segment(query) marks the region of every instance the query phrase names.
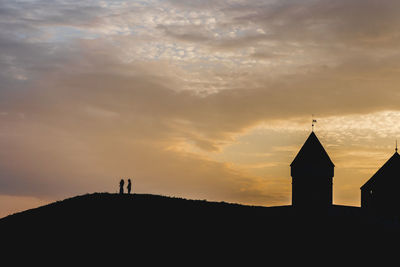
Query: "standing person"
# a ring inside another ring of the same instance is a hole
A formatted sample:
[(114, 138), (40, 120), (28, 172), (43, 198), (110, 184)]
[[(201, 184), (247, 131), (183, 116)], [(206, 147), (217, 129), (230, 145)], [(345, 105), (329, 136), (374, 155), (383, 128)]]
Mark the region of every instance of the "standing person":
[(128, 179), (128, 181), (127, 190), (129, 195), (131, 192), (131, 185), (132, 187), (131, 183), (131, 179)]
[(120, 184), (120, 189), (119, 193), (122, 194), (124, 193), (124, 189), (123, 188), (124, 184), (124, 180), (122, 179), (121, 179), (120, 183), (119, 186)]

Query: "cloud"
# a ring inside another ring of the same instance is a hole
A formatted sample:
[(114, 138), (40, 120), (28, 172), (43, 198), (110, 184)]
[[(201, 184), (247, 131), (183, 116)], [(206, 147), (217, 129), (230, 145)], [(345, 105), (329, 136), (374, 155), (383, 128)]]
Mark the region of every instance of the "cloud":
[[(290, 157), (282, 147), (298, 147), (293, 134), (286, 138), (280, 131), (258, 138), (251, 134), (258, 125), (273, 125), (277, 122), (303, 120), (313, 114), (335, 121), (335, 126), (348, 125), (340, 131), (349, 133), (345, 137), (341, 134), (326, 135), (329, 144), (338, 145), (335, 140), (348, 138), (355, 142), (359, 133), (344, 122), (345, 118), (398, 110), (399, 94), (396, 86), (399, 82), (398, 24), (398, 4), (394, 1), (319, 1), (290, 1), (163, 1), (107, 3), (93, 1), (52, 3), (45, 1), (0, 3), (0, 131), (2, 151), (0, 155), (0, 186), (2, 194), (56, 197), (74, 192), (113, 190), (120, 177), (134, 176), (135, 185), (139, 191), (260, 204), (288, 204), (290, 194), (287, 167)], [(229, 151), (243, 135), (258, 141), (249, 149), (249, 162), (235, 161)], [(279, 143), (278, 147), (262, 146), (262, 137)], [(373, 124), (364, 134), (378, 135)], [(259, 159), (256, 153), (270, 153), (271, 157)], [(348, 159), (352, 154), (346, 150), (343, 157)]]
[[(57, 67), (51, 72), (44, 73), (34, 81), (30, 81), (31, 88), (23, 93), (10, 90), (2, 92), (9, 101), (2, 104), (2, 147), (4, 147), (1, 168), (2, 193), (41, 196), (58, 196), (70, 192), (81, 192), (85, 190), (101, 190), (105, 187), (112, 190), (115, 177), (138, 176), (137, 186), (146, 192), (151, 192), (158, 188), (176, 195), (196, 195), (216, 199), (233, 199), (230, 195), (240, 196), (244, 191), (248, 199), (249, 191), (239, 189), (241, 182), (254, 179), (232, 169), (224, 164), (216, 162), (191, 154), (174, 152), (166, 148), (178, 145), (190, 138), (202, 148), (214, 150), (213, 142), (198, 135), (191, 125), (176, 123), (179, 119), (190, 121), (182, 112), (191, 105), (201, 106), (201, 98), (194, 93), (183, 91), (178, 92), (167, 87), (169, 78), (158, 77), (132, 65), (134, 73), (139, 72), (140, 76), (120, 74), (119, 69), (129, 69), (131, 64), (117, 64), (113, 59), (94, 57), (90, 50), (84, 60), (79, 60), (67, 68), (66, 63), (60, 68), (70, 70), (62, 73)], [(99, 62), (106, 63), (101, 70), (96, 69)]]
[(160, 25), (156, 27), (163, 31), (166, 35), (178, 40), (185, 41), (193, 43), (204, 42), (210, 40), (210, 39), (205, 33), (200, 35), (199, 30), (201, 31), (205, 30), (201, 27), (191, 26), (190, 31), (191, 32), (188, 32), (186, 27), (174, 26), (170, 26)]

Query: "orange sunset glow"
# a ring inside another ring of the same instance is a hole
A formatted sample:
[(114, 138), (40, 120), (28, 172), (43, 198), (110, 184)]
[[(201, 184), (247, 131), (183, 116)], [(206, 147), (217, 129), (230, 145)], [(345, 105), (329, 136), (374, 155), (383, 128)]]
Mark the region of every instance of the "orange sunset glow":
[(400, 132), (400, 2), (393, 0), (297, 0), (230, 0), (212, 1), (206, 0), (80, 1), (0, 1), (0, 217), (76, 195), (95, 192), (117, 193), (120, 179), (132, 179), (133, 192), (265, 206), (290, 205), (292, 190), (290, 164), (312, 131), (312, 119), (316, 120), (314, 131), (335, 165), (333, 184), (333, 204), (360, 206), (360, 187), (393, 155)]

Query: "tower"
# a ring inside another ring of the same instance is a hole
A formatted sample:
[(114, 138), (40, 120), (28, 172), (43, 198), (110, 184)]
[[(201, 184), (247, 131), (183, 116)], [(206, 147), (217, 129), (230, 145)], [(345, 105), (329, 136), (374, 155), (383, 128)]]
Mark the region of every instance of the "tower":
[(400, 200), (399, 196), (400, 178), (400, 156), (397, 150), (397, 145), (395, 152), (381, 168), (361, 187), (361, 207), (370, 211), (386, 215), (400, 216)]
[(334, 165), (320, 142), (314, 132), (312, 132), (290, 165), (291, 169), (292, 183), (292, 205), (295, 207), (328, 207), (332, 205), (332, 190), (334, 171)]

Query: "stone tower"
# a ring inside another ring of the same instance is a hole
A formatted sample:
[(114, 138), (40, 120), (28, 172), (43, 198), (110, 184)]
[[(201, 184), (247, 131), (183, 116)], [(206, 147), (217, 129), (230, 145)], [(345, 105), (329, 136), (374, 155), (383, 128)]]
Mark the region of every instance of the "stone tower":
[(328, 207), (332, 205), (332, 194), (334, 170), (334, 165), (327, 153), (313, 131), (308, 138), (294, 159), (290, 166), (291, 167), (292, 185), (292, 205), (295, 207), (309, 208), (316, 207)]

